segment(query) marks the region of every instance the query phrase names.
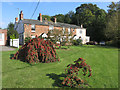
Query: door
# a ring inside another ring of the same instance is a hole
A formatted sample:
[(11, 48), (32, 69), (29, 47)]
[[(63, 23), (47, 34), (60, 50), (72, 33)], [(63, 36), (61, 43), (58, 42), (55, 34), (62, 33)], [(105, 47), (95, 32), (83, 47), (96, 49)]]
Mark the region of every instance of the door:
[(5, 44), (4, 41), (5, 43), (4, 37), (4, 33), (0, 33), (0, 45), (5, 45)]

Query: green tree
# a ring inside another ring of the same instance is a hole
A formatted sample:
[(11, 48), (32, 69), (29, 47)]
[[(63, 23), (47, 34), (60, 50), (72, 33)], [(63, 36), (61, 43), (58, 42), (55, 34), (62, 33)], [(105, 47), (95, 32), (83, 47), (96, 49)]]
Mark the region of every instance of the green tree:
[(64, 23), (64, 18), (65, 18), (63, 14), (57, 14), (59, 15), (52, 16), (51, 19), (54, 23), (54, 17), (58, 18), (57, 19), (57, 23), (58, 22)]
[(18, 32), (15, 30), (14, 29), (14, 25), (11, 21), (8, 25), (7, 30), (8, 30), (7, 33), (7, 40), (8, 40), (7, 44), (9, 45), (10, 38), (11, 39), (19, 38)]
[(77, 25), (79, 25), (83, 24), (84, 27), (87, 28), (87, 36), (88, 34), (91, 38), (91, 40), (99, 42), (103, 40), (104, 40), (105, 36), (104, 35), (104, 31), (106, 19), (107, 12), (106, 14), (105, 10), (99, 8), (99, 6), (98, 8), (96, 4), (92, 4), (90, 3), (88, 4), (83, 4), (80, 6), (76, 8), (76, 15), (75, 13), (77, 20), (76, 18)]
[(119, 46), (120, 42), (120, 37), (119, 39), (120, 33), (120, 26), (119, 22), (120, 20), (117, 18), (120, 17), (120, 8), (119, 10), (120, 3), (116, 3), (112, 2), (108, 7), (110, 8), (108, 11), (108, 15), (107, 19), (108, 17), (107, 22), (105, 30), (105, 33), (107, 40), (113, 42), (111, 44), (115, 46)]
[(42, 17), (45, 21), (45, 17), (48, 21), (51, 21), (51, 16), (47, 15), (42, 15)]

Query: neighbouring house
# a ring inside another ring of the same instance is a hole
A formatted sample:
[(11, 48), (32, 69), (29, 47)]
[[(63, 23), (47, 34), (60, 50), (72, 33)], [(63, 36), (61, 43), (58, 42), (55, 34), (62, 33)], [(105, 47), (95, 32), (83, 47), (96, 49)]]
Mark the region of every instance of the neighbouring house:
[(74, 25), (70, 24), (63, 23), (57, 22), (57, 18), (55, 16), (54, 21), (54, 22), (46, 20), (48, 19), (43, 20), (42, 18), (42, 14), (40, 13), (37, 19), (38, 20), (28, 19), (24, 19), (23, 16), (23, 12), (21, 11), (19, 15), (19, 21), (17, 16), (15, 19), (15, 22), (14, 29), (17, 30), (17, 31), (19, 35), (20, 44), (24, 44), (24, 41), (25, 37), (30, 37), (35, 38), (36, 35), (39, 36), (43, 34), (45, 36), (46, 36), (49, 30), (66, 30), (69, 32), (67, 33), (72, 33), (72, 36), (74, 36), (74, 39), (79, 39), (81, 37), (83, 45), (84, 44), (86, 44), (84, 43), (89, 42), (90, 38), (89, 36), (86, 36), (86, 28), (83, 28), (82, 24), (81, 27), (79, 26)]
[(0, 29), (0, 45), (6, 45), (7, 41), (7, 30), (5, 29)]

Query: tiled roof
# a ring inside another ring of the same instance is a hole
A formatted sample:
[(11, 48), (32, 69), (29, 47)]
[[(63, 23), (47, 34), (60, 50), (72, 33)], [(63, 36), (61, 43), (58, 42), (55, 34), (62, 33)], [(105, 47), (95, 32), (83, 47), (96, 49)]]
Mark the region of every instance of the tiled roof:
[(70, 28), (68, 27), (73, 28), (79, 28), (81, 27), (76, 25), (63, 23), (58, 22), (56, 23), (48, 21), (43, 20), (41, 23), (39, 20), (28, 19), (24, 19), (22, 22), (25, 24), (31, 24), (44, 25), (48, 25), (46, 26), (52, 25), (58, 27), (65, 27)]

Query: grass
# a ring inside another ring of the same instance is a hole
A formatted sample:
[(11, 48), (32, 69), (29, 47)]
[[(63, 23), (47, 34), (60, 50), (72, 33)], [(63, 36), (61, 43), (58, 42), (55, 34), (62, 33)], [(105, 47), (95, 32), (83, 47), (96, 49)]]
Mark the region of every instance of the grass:
[(93, 89), (94, 88), (118, 88), (118, 49), (109, 47), (109, 48), (102, 46), (104, 47), (96, 46), (88, 46), (84, 45), (86, 46), (73, 46), (68, 49), (57, 49), (57, 52), (60, 58), (60, 62), (50, 63), (42, 63), (36, 64), (32, 66), (24, 62), (22, 62), (18, 60), (12, 60), (10, 59), (10, 55), (15, 53), (18, 50), (12, 51), (7, 51), (2, 52), (2, 87), (5, 88), (58, 88), (60, 83), (60, 79), (63, 75), (65, 67), (69, 64), (81, 57), (86, 60), (87, 64), (88, 64), (91, 66), (92, 70), (92, 77), (86, 79)]

